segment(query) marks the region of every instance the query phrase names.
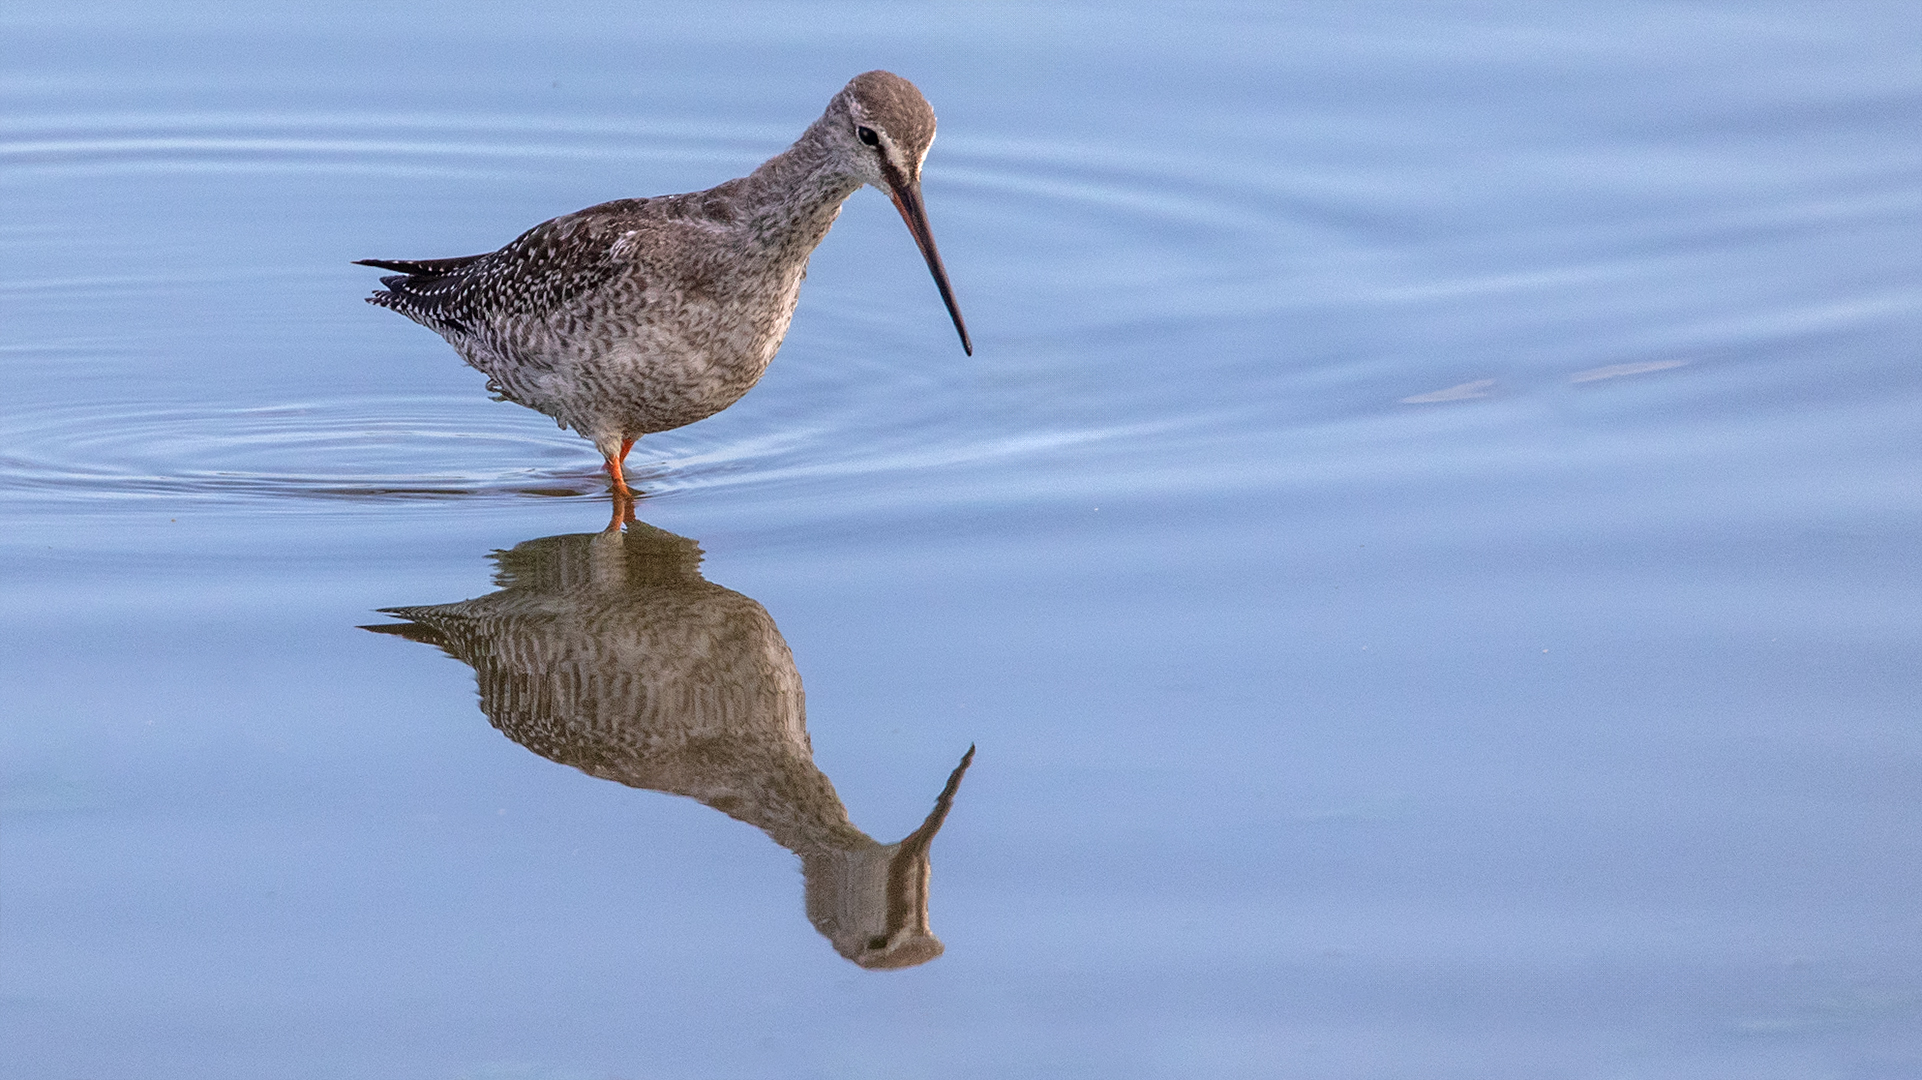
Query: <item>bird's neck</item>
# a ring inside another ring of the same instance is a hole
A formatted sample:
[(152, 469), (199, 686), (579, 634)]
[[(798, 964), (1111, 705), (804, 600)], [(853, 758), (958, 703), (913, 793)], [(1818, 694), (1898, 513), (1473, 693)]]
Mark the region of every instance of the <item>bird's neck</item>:
[(862, 179), (848, 174), (827, 146), (827, 131), (832, 117), (824, 115), (784, 152), (768, 160), (742, 181), (746, 213), (754, 236), (767, 247), (787, 250), (804, 258), (826, 234), (838, 214), (842, 203), (862, 185)]
[(713, 788), (693, 795), (698, 801), (755, 827), (792, 853), (803, 856), (811, 852), (860, 850), (880, 845), (852, 823), (830, 781), (808, 760), (794, 760), (778, 771), (747, 776), (717, 793)]

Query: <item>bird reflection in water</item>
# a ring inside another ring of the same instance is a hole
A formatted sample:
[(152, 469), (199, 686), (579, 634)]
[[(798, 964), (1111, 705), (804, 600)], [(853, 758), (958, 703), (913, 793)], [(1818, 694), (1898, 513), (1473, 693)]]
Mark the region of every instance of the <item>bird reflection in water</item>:
[(748, 597), (706, 581), (699, 573), (701, 550), (694, 541), (633, 521), (621, 529), (618, 525), (602, 533), (538, 538), (496, 555), (498, 592), (459, 603), (382, 610), (407, 622), (365, 628), (436, 645), (475, 670), (483, 713), (505, 735), (546, 758), (628, 786), (687, 796), (759, 829), (801, 858), (808, 918), (842, 955), (865, 968), (900, 968), (927, 962), (944, 951), (928, 924), (929, 849), (974, 754), (972, 746), (953, 771), (922, 826), (897, 843), (881, 844), (854, 826), (828, 778), (815, 766), (805, 723), (804, 690), (788, 646), (766, 610)]

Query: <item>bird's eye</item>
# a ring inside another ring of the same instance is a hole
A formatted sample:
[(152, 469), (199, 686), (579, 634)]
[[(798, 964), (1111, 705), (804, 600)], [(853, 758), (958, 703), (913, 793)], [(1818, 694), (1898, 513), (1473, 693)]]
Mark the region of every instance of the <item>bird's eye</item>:
[[(868, 950), (879, 950), (885, 948), (888, 943), (888, 938), (881, 936), (870, 937), (867, 943)], [(865, 133), (868, 129), (862, 129)]]
[(870, 146), (878, 146), (879, 142), (878, 134), (871, 128), (864, 126), (857, 126), (857, 136), (863, 144)]

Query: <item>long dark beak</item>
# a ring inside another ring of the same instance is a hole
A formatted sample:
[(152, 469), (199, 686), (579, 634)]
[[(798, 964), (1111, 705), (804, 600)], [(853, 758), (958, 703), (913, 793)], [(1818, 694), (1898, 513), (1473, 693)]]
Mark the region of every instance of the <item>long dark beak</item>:
[(925, 213), (917, 180), (911, 180), (890, 164), (882, 168), (890, 196), (903, 218), (923, 255), (962, 342), (966, 354), (972, 356), (972, 347), (968, 332), (957, 306)]

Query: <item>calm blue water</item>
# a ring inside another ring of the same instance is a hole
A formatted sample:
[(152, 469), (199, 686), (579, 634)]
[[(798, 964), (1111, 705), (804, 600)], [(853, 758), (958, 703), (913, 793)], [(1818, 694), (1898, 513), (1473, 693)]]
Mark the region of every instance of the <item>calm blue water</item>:
[[(0, 1075), (25, 1078), (1190, 1077), (1914, 1078), (1922, 1065), (1922, 22), (1906, 3), (1208, 6), (582, 5), (98, 5), (11, 6), (0, 25)], [(728, 412), (637, 447), (641, 526), (614, 540), (593, 450), (533, 412), (496, 402), (432, 333), (359, 302), (377, 276), (349, 259), (470, 254), (593, 201), (709, 187), (784, 147), (852, 74), (877, 66), (915, 79), (941, 116), (925, 195), (977, 352), (963, 357), (909, 238), (882, 195), (861, 192), (816, 256), (788, 342), (760, 387)], [(847, 826), (887, 843), (918, 827), (966, 747), (979, 749), (932, 850), (927, 916), (946, 953), (901, 971), (864, 971), (809, 921), (821, 874), (784, 848)], [(715, 690), (673, 664), (752, 645), (766, 679), (805, 679), (807, 740), (791, 728), (796, 692)], [(378, 609), (470, 601), (518, 616), (405, 640)], [(639, 718), (633, 689), (737, 702), (706, 735)], [(570, 675), (508, 708), (501, 657), (545, 651)], [(696, 746), (707, 804), (636, 772)], [(802, 790), (777, 812), (741, 792)]]

